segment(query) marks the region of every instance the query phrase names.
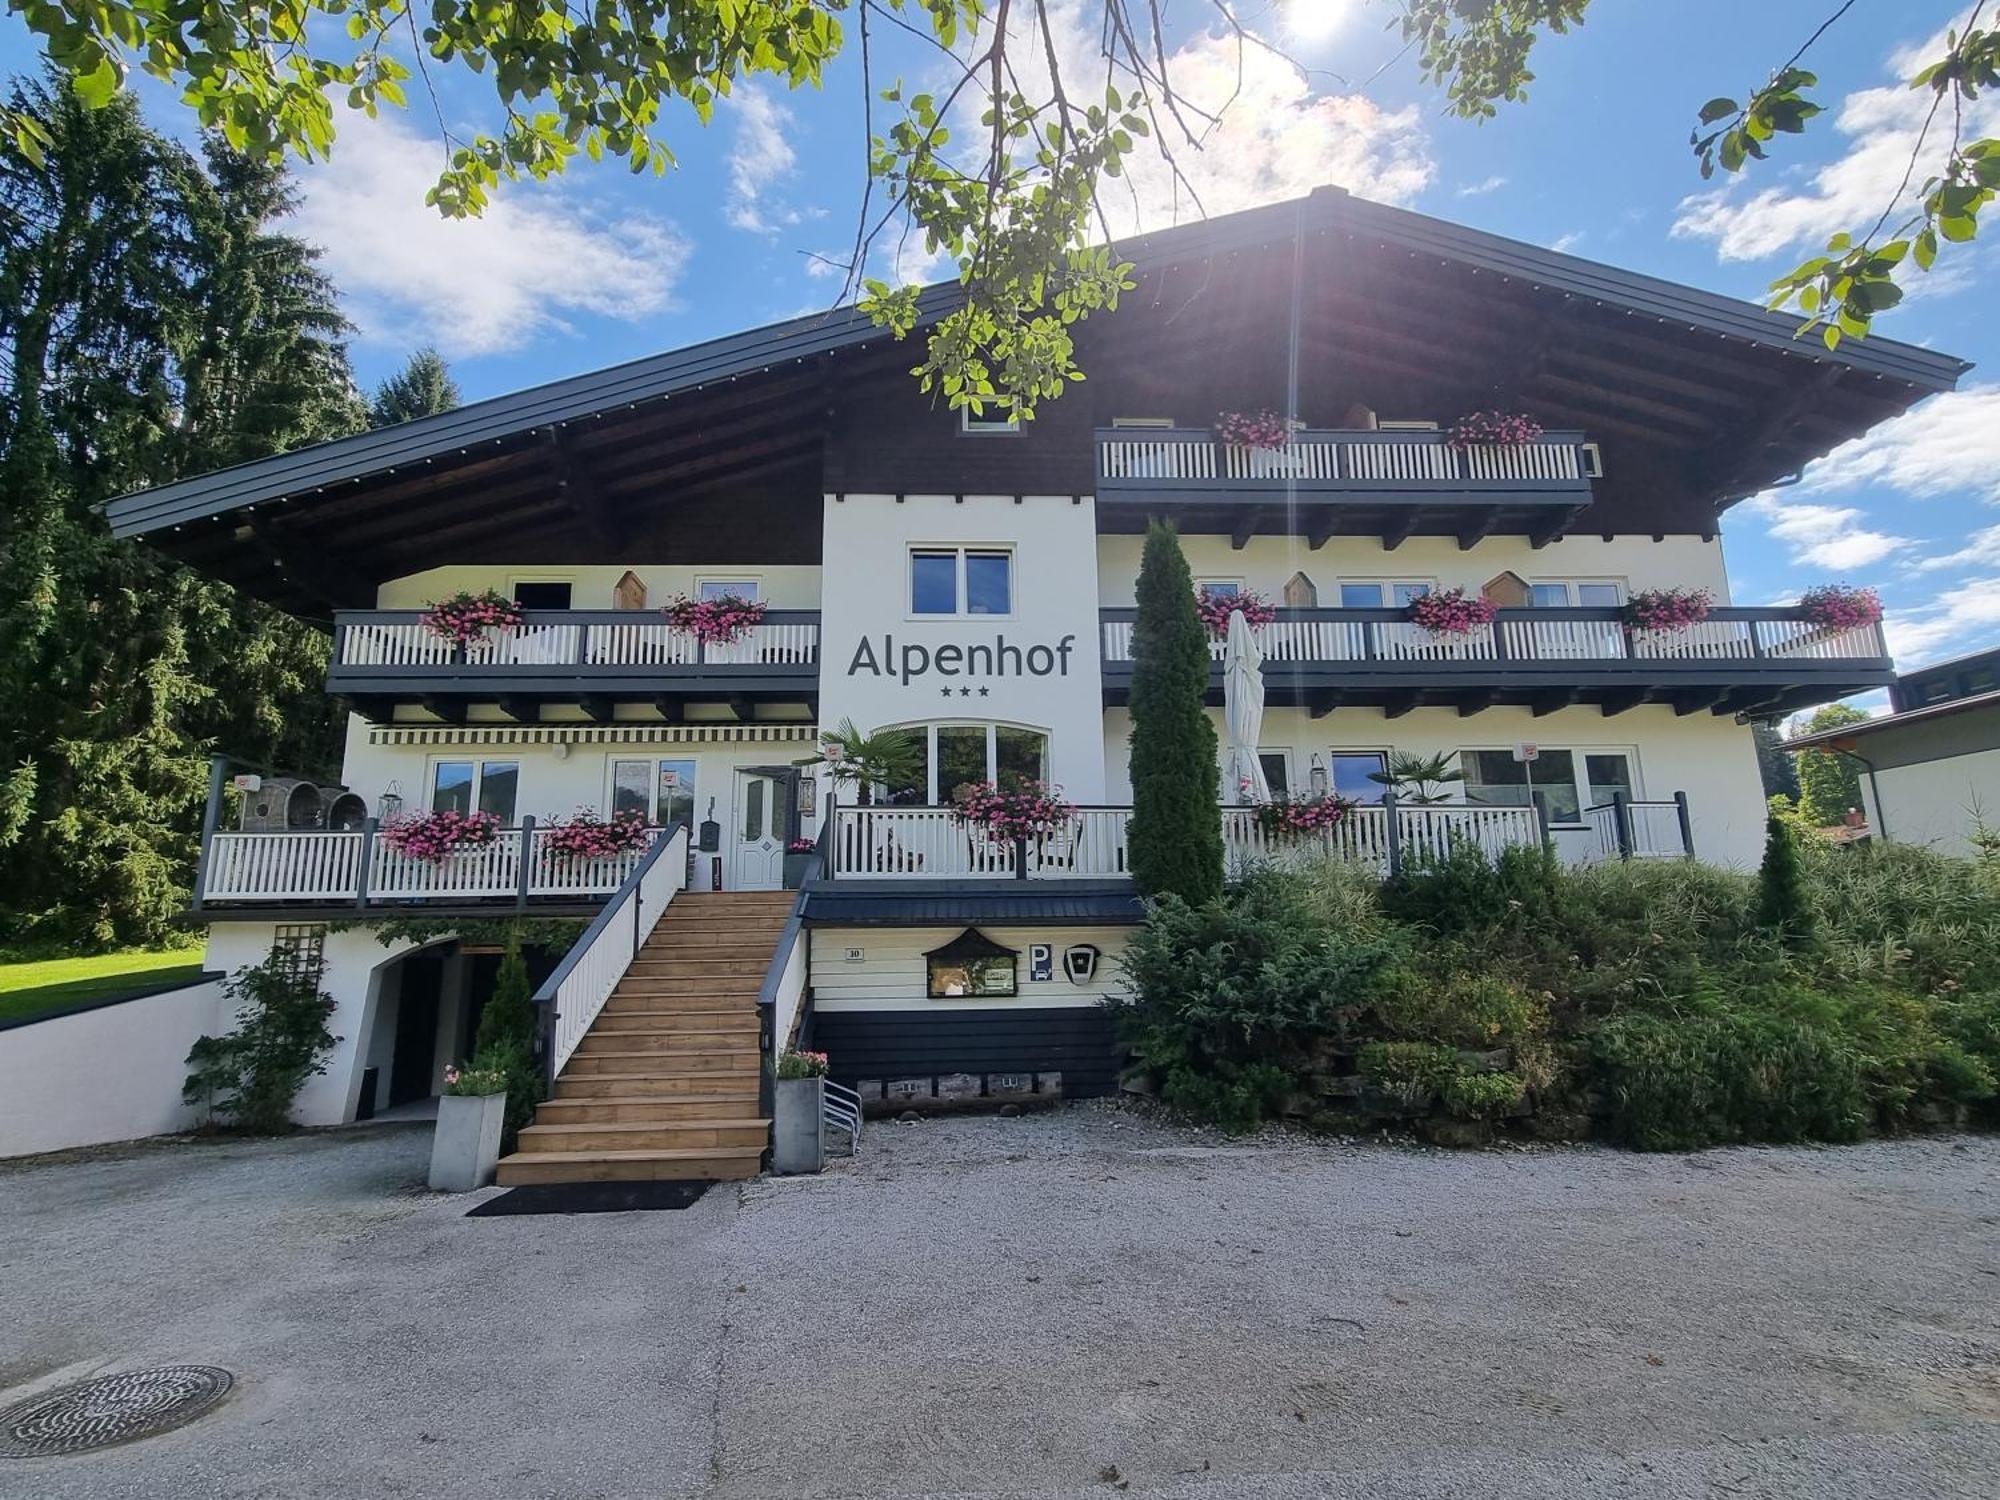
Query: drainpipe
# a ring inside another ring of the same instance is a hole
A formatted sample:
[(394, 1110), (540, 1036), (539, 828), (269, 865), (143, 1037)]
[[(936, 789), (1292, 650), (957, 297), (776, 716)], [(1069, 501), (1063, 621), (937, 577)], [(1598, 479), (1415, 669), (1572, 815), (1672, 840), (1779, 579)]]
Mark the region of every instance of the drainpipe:
[(1836, 745), (1828, 745), (1828, 749), (1859, 764), (1865, 771), (1874, 800), (1876, 817), (1873, 832), (1885, 842), (1891, 841), (1887, 825), (1886, 814), (1880, 793), (1877, 769), (1873, 762), (1856, 751), (1842, 748)]

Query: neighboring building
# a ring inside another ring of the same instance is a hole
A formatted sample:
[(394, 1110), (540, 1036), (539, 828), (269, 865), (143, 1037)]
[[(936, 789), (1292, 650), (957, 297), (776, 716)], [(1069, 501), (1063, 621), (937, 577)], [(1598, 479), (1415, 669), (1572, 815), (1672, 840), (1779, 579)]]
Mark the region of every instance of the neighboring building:
[(1903, 674), (1889, 688), (1892, 711), (1889, 715), (1786, 741), (1787, 750), (1817, 748), (1849, 757), (1859, 770), (1866, 822), (1875, 839), (1921, 845), (1952, 855), (1971, 856), (1980, 851), (1974, 837), (1984, 831), (2000, 832), (2000, 650), (1988, 650)]
[[(117, 500), (111, 525), (335, 632), (329, 690), (351, 702), (345, 822), (402, 808), (489, 809), (508, 826), (498, 851), (438, 867), (403, 860), (365, 827), (212, 832), (199, 875), (212, 967), (236, 968), (282, 941), (322, 946), (343, 1048), (301, 1107), (317, 1123), (432, 1091), (443, 1064), (464, 1051), (488, 959), (436, 942), (382, 947), (371, 928), (413, 912), (444, 921), (518, 909), (590, 916), (630, 870), (552, 861), (527, 819), (627, 808), (715, 835), (672, 873), (705, 894), (777, 888), (789, 839), (819, 837), (825, 861), (778, 963), (700, 959), (696, 921), (770, 951), (774, 903), (747, 896), (678, 897), (640, 971), (617, 948), (627, 905), (556, 983), (656, 998), (622, 1026), (673, 1052), (668, 998), (723, 1014), (761, 986), (781, 1038), (801, 1011), (841, 1081), (954, 1087), (1112, 1089), (1116, 1061), (1100, 1004), (1139, 906), (1124, 871), (1133, 587), (1147, 518), (1173, 518), (1199, 581), (1262, 591), (1285, 607), (1259, 635), (1268, 661), (1261, 763), (1277, 790), (1327, 785), (1370, 801), (1343, 837), (1364, 858), (1469, 835), (1491, 847), (1549, 837), (1574, 860), (1631, 852), (1754, 864), (1765, 814), (1748, 717), (1782, 714), (1891, 680), (1879, 627), (1829, 632), (1793, 610), (1728, 606), (1719, 513), (1959, 378), (1960, 361), (1887, 340), (1799, 341), (1792, 317), (1327, 192), (1130, 242), (1139, 289), (1075, 331), (1086, 379), (1021, 431), (935, 405), (907, 374), (915, 354), (848, 311), (792, 321)], [(969, 834), (948, 806), (963, 784), (1013, 771), (1058, 782), (1082, 810), (1071, 827), (1025, 854)], [(865, 809), (808, 767), (819, 727), (909, 727), (925, 752), (918, 782)], [(457, 651), (419, 626), (426, 601), (490, 586), (528, 607), (520, 632)], [(1369, 774), (1399, 751), (1454, 753), (1466, 772), (1457, 808), (1385, 810)], [(656, 613), (670, 594), (757, 597), (766, 620), (729, 645), (699, 647)], [(1406, 618), (1413, 595), (1457, 585), (1510, 606), (1466, 638), (1432, 638)], [(1706, 587), (1721, 606), (1689, 632), (1648, 638), (1621, 617), (1633, 591)], [(1492, 408), (1531, 414), (1549, 430), (1526, 446), (1455, 447), (1441, 425)], [(1276, 452), (1218, 444), (1218, 411), (1293, 411), (1304, 428)], [(722, 1169), (643, 1147), (619, 1157), (591, 1147), (548, 1167), (609, 1176)], [(1248, 809), (1223, 814), (1234, 858), (1263, 848)], [(603, 1024), (556, 1037), (557, 1059), (604, 1053)], [(590, 1026), (600, 995), (563, 993), (561, 1028)], [(562, 1119), (589, 1125), (585, 1089), (566, 1071)], [(933, 317), (958, 294), (945, 285), (923, 299)]]

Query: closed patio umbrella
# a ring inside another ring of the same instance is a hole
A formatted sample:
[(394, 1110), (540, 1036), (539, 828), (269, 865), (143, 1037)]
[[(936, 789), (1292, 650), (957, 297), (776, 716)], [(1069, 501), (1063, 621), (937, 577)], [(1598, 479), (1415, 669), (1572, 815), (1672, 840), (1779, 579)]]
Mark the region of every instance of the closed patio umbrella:
[(1271, 793), (1257, 754), (1265, 703), (1265, 689), (1262, 673), (1263, 654), (1243, 613), (1238, 609), (1229, 615), (1224, 661), (1224, 680), (1226, 747), (1223, 766), (1227, 777), (1225, 795), (1235, 801), (1268, 802)]

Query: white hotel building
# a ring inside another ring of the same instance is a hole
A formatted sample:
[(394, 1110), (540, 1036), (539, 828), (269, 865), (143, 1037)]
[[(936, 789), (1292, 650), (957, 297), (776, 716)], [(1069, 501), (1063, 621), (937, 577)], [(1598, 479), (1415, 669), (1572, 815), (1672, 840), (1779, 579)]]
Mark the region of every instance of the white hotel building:
[[(284, 782), (265, 772), (262, 818), (206, 834), (198, 900), (215, 970), (256, 962), (278, 939), (322, 946), (342, 1047), (301, 1101), (308, 1122), (336, 1122), (435, 1092), (443, 1065), (464, 1055), (492, 961), (450, 937), (449, 923), (520, 913), (602, 919), (545, 987), (556, 1094), (502, 1180), (743, 1174), (763, 1148), (757, 1055), (797, 1035), (832, 1053), (834, 1077), (900, 1103), (965, 1092), (1111, 1089), (1118, 1061), (1099, 1003), (1139, 907), (1124, 869), (1130, 622), (1146, 521), (1173, 519), (1198, 582), (1259, 590), (1284, 607), (1260, 632), (1266, 705), (1257, 753), (1273, 785), (1364, 796), (1344, 846), (1362, 859), (1462, 832), (1491, 844), (1549, 838), (1568, 859), (1683, 856), (1746, 867), (1760, 853), (1764, 808), (1749, 722), (1891, 681), (1879, 627), (1830, 632), (1794, 609), (1731, 607), (1720, 530), (1726, 508), (1959, 378), (1961, 361), (1876, 337), (1827, 350), (1760, 308), (1324, 191), (1129, 244), (1139, 289), (1077, 331), (1085, 380), (1021, 430), (963, 419), (920, 394), (903, 347), (849, 313), (797, 320), (116, 500), (111, 525), (334, 631), (329, 688), (353, 708), (338, 784), (286, 806)], [(955, 787), (1009, 769), (1047, 777), (1080, 807), (1072, 829), (1026, 855), (973, 838), (948, 809)], [(840, 721), (909, 728), (926, 751), (922, 785), (873, 808), (796, 765)], [(687, 825), (650, 858), (583, 869), (546, 856), (533, 826), (583, 806)], [(386, 848), (377, 824), (395, 809), (487, 809), (507, 826), (495, 851), (427, 867)], [(1383, 808), (1370, 774), (1393, 752), (1448, 752), (1465, 774), (1452, 809)], [(491, 587), (527, 608), (522, 629), (462, 650), (417, 623), (428, 601)], [(701, 647), (665, 623), (665, 599), (733, 592), (762, 601), (765, 620), (728, 645)], [(1633, 593), (1706, 588), (1718, 604), (1704, 623), (1663, 641), (1629, 629), (1620, 608)], [(1408, 622), (1413, 594), (1456, 586), (1501, 605), (1492, 625), (1444, 642)], [(1282, 459), (1218, 443), (1217, 412), (1271, 408), (1301, 423)], [(1546, 430), (1528, 447), (1454, 448), (1442, 429), (1480, 409), (1526, 413)], [(982, 994), (933, 994), (965, 946), (1001, 955)], [(781, 896), (791, 839), (817, 843), (806, 887)], [(417, 914), (443, 934), (380, 943), (374, 927)], [(1256, 852), (1253, 817), (1222, 811), (1232, 853)], [(691, 1059), (674, 1089), (647, 1056)]]

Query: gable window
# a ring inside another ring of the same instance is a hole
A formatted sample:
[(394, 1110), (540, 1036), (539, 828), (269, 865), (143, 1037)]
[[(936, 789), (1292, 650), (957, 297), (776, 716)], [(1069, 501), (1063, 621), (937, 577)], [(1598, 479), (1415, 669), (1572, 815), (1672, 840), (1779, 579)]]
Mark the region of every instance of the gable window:
[(1018, 994), (1018, 952), (997, 944), (972, 927), (967, 929), (951, 942), (926, 954), (928, 998), (1012, 997)]
[(506, 761), (439, 760), (433, 764), (430, 810), (434, 812), (454, 811), (464, 815), (476, 811), (495, 815), (504, 826), (513, 824), (518, 800), (519, 762)]
[(566, 610), (572, 607), (573, 585), (568, 581), (517, 581), (512, 587), (513, 598), (524, 610)]
[(961, 432), (972, 435), (995, 435), (1018, 434), (1022, 428), (1018, 415), (975, 414), (971, 407), (961, 407)]
[(910, 614), (920, 616), (1006, 616), (1012, 614), (1012, 553), (1004, 549), (967, 547), (939, 548), (921, 547), (910, 552)]
[(1340, 586), (1341, 608), (1405, 608), (1416, 598), (1431, 593), (1432, 585), (1427, 581), (1402, 580), (1342, 582)]

